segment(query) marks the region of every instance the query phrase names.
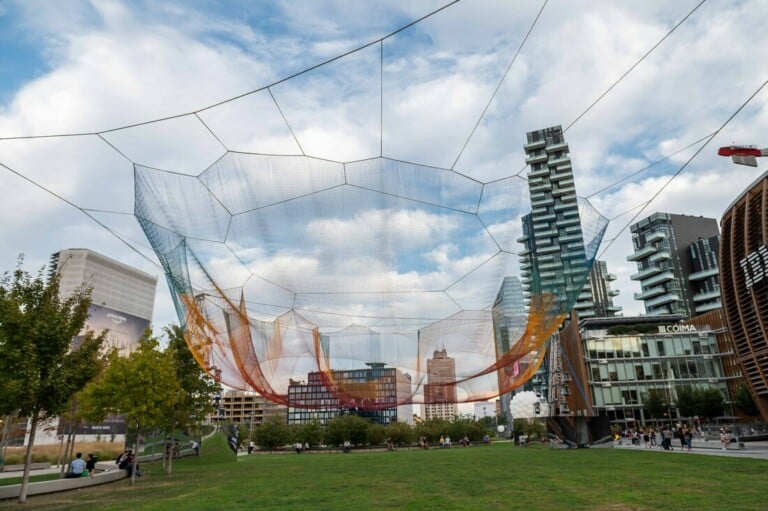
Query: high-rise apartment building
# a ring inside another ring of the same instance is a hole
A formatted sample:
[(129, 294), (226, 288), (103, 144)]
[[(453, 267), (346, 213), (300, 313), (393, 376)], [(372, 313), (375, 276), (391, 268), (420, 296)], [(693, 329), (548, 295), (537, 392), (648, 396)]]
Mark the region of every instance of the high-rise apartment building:
[(636, 262), (638, 269), (630, 278), (641, 283), (641, 293), (636, 293), (633, 298), (644, 301), (646, 314), (650, 316), (677, 314), (687, 318), (721, 307), (719, 293), (717, 255), (719, 231), (716, 220), (708, 218), (664, 213), (656, 213), (630, 226), (635, 253), (628, 256), (627, 260)]
[[(523, 217), (523, 236), (517, 240), (525, 245), (520, 254), (521, 273), (524, 291), (530, 296), (550, 294), (558, 299), (561, 312), (568, 312), (562, 305), (576, 302), (581, 312), (588, 315), (594, 315), (594, 303), (586, 276), (588, 264), (568, 145), (564, 139), (562, 127), (555, 126), (527, 133), (527, 142), (524, 147), (529, 171), (527, 175), (532, 212)], [(549, 354), (539, 370), (523, 389), (537, 391), (543, 399), (549, 399)]]
[(613, 317), (619, 315), (623, 308), (619, 306), (614, 305), (612, 298), (620, 294), (619, 290), (612, 290), (609, 283), (617, 279), (615, 275), (607, 271), (607, 265), (605, 261), (595, 260), (590, 270), (588, 277), (588, 281), (578, 299), (574, 307), (578, 314), (579, 319), (591, 317)]
[(568, 146), (563, 137), (563, 132), (560, 125), (527, 133), (527, 143), (524, 147), (527, 163), (530, 167), (527, 175), (532, 212), (523, 218), (523, 236), (517, 240), (525, 245), (521, 254), (522, 285), (526, 291), (532, 294), (551, 293), (556, 297), (576, 297), (582, 292), (585, 282), (584, 275), (587, 270), (587, 262), (583, 235)]
[(456, 373), (455, 359), (448, 356), (447, 349), (434, 350), (432, 358), (427, 360), (427, 382), (424, 387), (424, 415), (426, 420), (438, 419), (453, 420), (458, 415), (457, 394), (455, 385)]

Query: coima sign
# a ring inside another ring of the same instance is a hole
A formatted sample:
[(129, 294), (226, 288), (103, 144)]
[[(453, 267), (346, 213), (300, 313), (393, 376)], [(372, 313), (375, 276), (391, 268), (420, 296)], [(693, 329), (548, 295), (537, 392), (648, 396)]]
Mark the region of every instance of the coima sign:
[(754, 251), (743, 258), (739, 262), (744, 274), (746, 287), (748, 289), (766, 278), (766, 272), (768, 268), (768, 246), (762, 245), (758, 250)]
[(693, 325), (681, 324), (676, 324), (672, 325), (662, 325), (658, 326), (659, 333), (668, 333), (691, 332), (697, 332), (697, 328)]

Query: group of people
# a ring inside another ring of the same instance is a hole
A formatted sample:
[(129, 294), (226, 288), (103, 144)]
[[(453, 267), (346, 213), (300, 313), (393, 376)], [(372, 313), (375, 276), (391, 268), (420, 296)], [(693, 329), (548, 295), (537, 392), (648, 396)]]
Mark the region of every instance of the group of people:
[(87, 476), (93, 477), (96, 467), (97, 457), (89, 453), (85, 459), (82, 458), (82, 453), (78, 452), (70, 464), (69, 471), (65, 474), (65, 478), (77, 478)]
[[(692, 450), (692, 441), (697, 432), (686, 425), (678, 425), (676, 428), (671, 426), (663, 426), (660, 432), (651, 427), (646, 428), (642, 426), (638, 431), (628, 430), (623, 434), (635, 445), (643, 444), (645, 448), (649, 448), (658, 447), (664, 450), (674, 450), (673, 442), (676, 437), (679, 441), (681, 450), (691, 452)], [(660, 437), (660, 444), (656, 439)]]

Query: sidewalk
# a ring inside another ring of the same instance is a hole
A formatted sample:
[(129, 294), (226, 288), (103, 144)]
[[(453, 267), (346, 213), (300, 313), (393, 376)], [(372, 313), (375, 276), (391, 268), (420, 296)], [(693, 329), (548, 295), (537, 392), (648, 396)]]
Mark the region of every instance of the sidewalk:
[(768, 460), (768, 441), (744, 442), (743, 444), (734, 442), (728, 445), (727, 449), (723, 450), (719, 441), (711, 440), (707, 441), (703, 440), (694, 440), (692, 443), (692, 450), (689, 452), (680, 448), (679, 440), (674, 440), (672, 446), (674, 450), (666, 451), (657, 446), (646, 449), (644, 445), (631, 445), (626, 440), (623, 442), (614, 442), (613, 448), (629, 449), (659, 452), (675, 454), (694, 454), (763, 459)]

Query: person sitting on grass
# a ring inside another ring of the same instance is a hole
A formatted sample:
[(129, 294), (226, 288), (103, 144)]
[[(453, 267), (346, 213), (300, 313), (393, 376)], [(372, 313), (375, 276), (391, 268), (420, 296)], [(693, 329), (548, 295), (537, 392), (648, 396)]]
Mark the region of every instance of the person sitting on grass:
[(78, 452), (74, 460), (70, 464), (69, 471), (65, 474), (65, 478), (78, 478), (83, 476), (86, 468), (86, 462), (82, 458), (82, 453)]

